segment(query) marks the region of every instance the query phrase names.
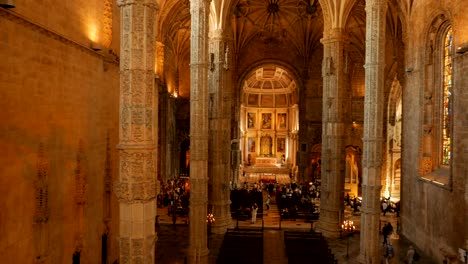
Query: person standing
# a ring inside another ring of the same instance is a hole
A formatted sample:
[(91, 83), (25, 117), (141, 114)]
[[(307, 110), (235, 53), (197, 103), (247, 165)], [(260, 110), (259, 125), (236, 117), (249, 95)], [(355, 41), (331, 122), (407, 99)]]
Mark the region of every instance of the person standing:
[(269, 210), (270, 206), (270, 195), (268, 195), (265, 203), (266, 209)]
[(385, 245), (383, 246), (383, 250), (384, 250), (383, 254), (384, 258), (384, 264), (389, 264), (390, 260), (391, 259), (392, 259), (394, 255), (394, 251), (393, 246), (390, 242), (390, 241)]
[(414, 263), (414, 259), (415, 251), (413, 247), (413, 246), (410, 245), (406, 255), (405, 263), (408, 264), (412, 264)]
[(390, 223), (386, 223), (382, 229), (383, 237), (383, 245), (386, 245), (388, 242), (389, 230), (390, 232), (388, 224)]
[(393, 235), (393, 227), (389, 221), (387, 225), (388, 233), (387, 242), (389, 242), (389, 238), (390, 240), (392, 233)]
[(251, 222), (253, 225), (256, 221), (256, 219), (258, 208), (258, 206), (255, 202), (252, 206), (252, 218)]
[(388, 208), (388, 204), (387, 201), (384, 200), (382, 204), (382, 211), (384, 216), (385, 216)]

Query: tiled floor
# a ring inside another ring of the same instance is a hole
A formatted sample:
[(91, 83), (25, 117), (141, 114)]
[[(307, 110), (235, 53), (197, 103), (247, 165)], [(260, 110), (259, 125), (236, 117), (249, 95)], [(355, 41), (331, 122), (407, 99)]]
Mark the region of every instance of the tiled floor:
[[(290, 229), (308, 231), (314, 227), (309, 223), (302, 221), (279, 221), (279, 213), (275, 204), (272, 204), (270, 210), (265, 212), (263, 219), (259, 218), (255, 224), (250, 224), (250, 219), (246, 221), (237, 221), (233, 218), (233, 225), (241, 229), (246, 228), (262, 229), (262, 224), (264, 231), (264, 263), (268, 263), (280, 264), (287, 263), (287, 258), (284, 249), (284, 242), (282, 238), (282, 231)], [(159, 225), (157, 229), (158, 235), (158, 241), (156, 247), (156, 263), (171, 264), (181, 264), (186, 263), (185, 257), (189, 239), (189, 227), (187, 224), (187, 217), (182, 217), (178, 216), (174, 226), (172, 217), (167, 215), (167, 208), (158, 208), (159, 221)], [(349, 210), (345, 210), (346, 217), (354, 221), (357, 231), (347, 240), (346, 238), (336, 239), (327, 239), (329, 246), (339, 263), (358, 263), (357, 258), (359, 251), (360, 236), (359, 232), (360, 226), (360, 213), (353, 213)], [(397, 264), (402, 263), (410, 243), (403, 236), (393, 235), (391, 239), (395, 252), (395, 257), (389, 260), (388, 264)], [(210, 234), (208, 240), (208, 246), (210, 250), (210, 263), (216, 263), (216, 258), (218, 251), (223, 239), (223, 235), (214, 234)], [(391, 222), (396, 232), (398, 218), (393, 213), (389, 213), (385, 216), (381, 216), (382, 227), (385, 222)], [(428, 264), (437, 263), (428, 257), (421, 254), (422, 258), (418, 262), (418, 264)], [(348, 249), (348, 257), (345, 256)], [(380, 240), (383, 241), (382, 235)]]

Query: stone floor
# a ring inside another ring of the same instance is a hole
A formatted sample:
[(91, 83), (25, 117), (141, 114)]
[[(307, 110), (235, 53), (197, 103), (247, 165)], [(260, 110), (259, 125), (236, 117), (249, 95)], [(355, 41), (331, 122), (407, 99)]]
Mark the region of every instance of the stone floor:
[[(270, 210), (265, 212), (263, 219), (259, 218), (255, 224), (251, 224), (250, 220), (244, 221), (237, 221), (233, 219), (233, 226), (243, 229), (264, 229), (264, 263), (270, 263), (279, 264), (288, 263), (286, 255), (284, 251), (284, 242), (282, 239), (282, 231), (287, 230), (298, 230), (309, 231), (313, 228), (313, 224), (302, 221), (279, 221), (279, 213), (275, 204), (272, 204)], [(158, 241), (156, 247), (156, 263), (173, 264), (181, 264), (185, 263), (186, 251), (188, 247), (189, 237), (189, 227), (187, 223), (187, 217), (182, 217), (178, 216), (175, 225), (171, 216), (167, 215), (167, 208), (158, 208), (158, 225), (157, 229)], [(356, 258), (359, 254), (360, 232), (360, 213), (353, 213), (348, 207), (345, 211), (345, 217), (353, 221), (356, 228), (356, 232), (347, 238), (331, 239), (327, 239), (329, 246), (339, 263), (359, 263)], [(381, 216), (382, 227), (386, 222), (391, 222), (396, 232), (392, 235), (390, 239), (395, 251), (395, 257), (389, 260), (388, 264), (394, 264), (403, 263), (406, 252), (411, 243), (402, 236), (399, 237), (397, 228), (399, 219), (392, 213), (387, 213), (387, 216)], [(223, 239), (223, 235), (215, 234), (210, 234), (208, 240), (208, 246), (210, 250), (210, 263), (216, 263), (216, 258)], [(417, 249), (421, 256), (417, 264), (428, 264), (437, 263), (428, 256), (424, 256), (421, 251)], [(381, 242), (384, 238), (381, 234)]]

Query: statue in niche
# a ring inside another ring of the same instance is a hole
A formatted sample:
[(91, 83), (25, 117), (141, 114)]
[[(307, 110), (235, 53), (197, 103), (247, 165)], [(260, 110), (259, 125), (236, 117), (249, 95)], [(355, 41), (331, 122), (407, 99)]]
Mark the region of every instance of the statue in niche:
[(272, 128), (271, 117), (271, 113), (263, 113), (262, 116), (262, 129), (270, 129)]
[(260, 149), (261, 147), (261, 152), (260, 154), (264, 156), (269, 156), (271, 155), (272, 143), (272, 138), (269, 136), (262, 136), (261, 140), (261, 144)]
[(277, 152), (284, 152), (285, 150), (285, 138), (278, 138), (277, 141)]
[(286, 113), (282, 113), (278, 114), (278, 125), (280, 129), (285, 129), (287, 128), (286, 117)]
[(255, 113), (248, 113), (247, 116), (247, 120), (248, 120), (247, 124), (247, 128), (254, 128), (255, 126)]
[(255, 139), (253, 138), (248, 138), (248, 148), (249, 152), (255, 152)]

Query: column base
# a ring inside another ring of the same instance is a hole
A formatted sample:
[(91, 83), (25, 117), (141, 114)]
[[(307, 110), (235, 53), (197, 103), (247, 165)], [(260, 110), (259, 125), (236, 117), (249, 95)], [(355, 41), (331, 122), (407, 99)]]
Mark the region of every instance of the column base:
[(223, 234), (227, 232), (227, 229), (235, 227), (234, 226), (234, 225), (231, 219), (232, 218), (219, 218), (221, 219), (216, 219), (216, 220), (211, 226), (211, 233), (218, 234)]
[(331, 209), (322, 208), (324, 209), (321, 209), (319, 221), (317, 225), (317, 231), (322, 233), (325, 237), (332, 238), (337, 238), (341, 237), (342, 233), (341, 226), (342, 223), (340, 222), (343, 214), (343, 212), (335, 209), (329, 210)]
[(321, 221), (319, 220), (315, 229), (317, 232), (321, 232), (324, 237), (331, 238), (340, 238), (342, 233), (339, 224), (330, 222), (327, 222), (323, 220)]
[(208, 248), (199, 249), (189, 248), (187, 256), (188, 264), (208, 264), (209, 256), (209, 252)]
[(360, 253), (357, 258), (356, 261), (357, 259), (358, 263), (364, 264), (365, 262), (365, 256), (361, 253)]

